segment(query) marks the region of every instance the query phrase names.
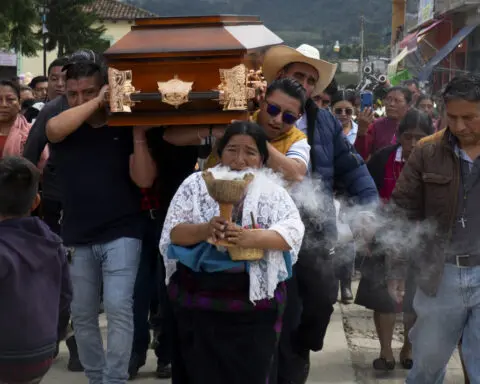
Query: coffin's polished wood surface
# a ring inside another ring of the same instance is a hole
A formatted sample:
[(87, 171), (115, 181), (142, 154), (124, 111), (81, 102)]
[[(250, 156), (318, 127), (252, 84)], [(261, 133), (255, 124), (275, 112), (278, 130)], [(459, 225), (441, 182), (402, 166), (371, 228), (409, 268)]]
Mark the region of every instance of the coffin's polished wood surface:
[[(132, 85), (142, 93), (159, 93), (158, 82), (167, 82), (176, 76), (184, 82), (193, 82), (192, 92), (205, 92), (216, 90), (221, 82), (219, 69), (230, 69), (241, 64), (246, 65), (248, 69), (257, 70), (261, 65), (264, 53), (269, 47), (283, 43), (280, 38), (263, 25), (259, 17), (251, 16), (220, 15), (216, 16), (156, 18), (137, 20), (131, 31), (105, 52), (109, 67), (122, 71), (132, 70)], [(218, 100), (197, 99), (188, 101), (176, 108), (159, 100), (150, 99), (136, 104), (131, 108), (131, 113), (114, 113), (109, 120), (111, 125), (164, 125), (225, 124), (236, 118), (231, 116), (244, 116), (246, 111), (224, 111)]]

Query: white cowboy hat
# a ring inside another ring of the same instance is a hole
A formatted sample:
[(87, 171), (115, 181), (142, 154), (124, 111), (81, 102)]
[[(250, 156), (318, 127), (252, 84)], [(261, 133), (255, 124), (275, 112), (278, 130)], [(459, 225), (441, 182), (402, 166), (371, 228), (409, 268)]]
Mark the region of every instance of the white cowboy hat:
[(269, 49), (265, 54), (263, 64), (263, 74), (266, 80), (269, 84), (277, 78), (280, 71), (288, 64), (298, 62), (308, 64), (315, 68), (319, 74), (319, 79), (312, 94), (318, 94), (323, 92), (333, 79), (337, 69), (337, 65), (320, 59), (320, 53), (318, 49), (312, 46), (306, 44), (302, 44), (296, 49), (283, 45), (275, 46)]

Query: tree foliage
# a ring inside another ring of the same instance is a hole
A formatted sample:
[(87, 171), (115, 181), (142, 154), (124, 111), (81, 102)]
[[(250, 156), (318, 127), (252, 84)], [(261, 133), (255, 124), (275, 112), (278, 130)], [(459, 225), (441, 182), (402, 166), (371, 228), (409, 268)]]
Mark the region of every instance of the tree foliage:
[(46, 19), (46, 26), (48, 31), (46, 35), (46, 47), (49, 52), (58, 48), (58, 55), (63, 56), (81, 48), (88, 48), (94, 50), (102, 51), (108, 47), (108, 42), (101, 37), (106, 30), (103, 25), (98, 25), (98, 18), (93, 14), (84, 12), (83, 7), (94, 2), (96, 0), (2, 0), (2, 7), (0, 7), (0, 49), (10, 49), (25, 56), (36, 56), (38, 51), (42, 49), (43, 32), (42, 27), (42, 14), (40, 7), (47, 5), (48, 11)]
[(108, 46), (108, 42), (101, 37), (107, 29), (103, 25), (95, 26), (98, 21), (96, 14), (83, 12), (83, 7), (90, 4), (95, 0), (51, 0), (49, 5), (50, 11), (47, 18), (47, 43), (46, 45), (48, 52), (58, 48), (58, 57), (70, 54), (79, 49), (86, 48), (96, 51), (104, 51)]
[(35, 27), (41, 23), (41, 19), (39, 13), (36, 8), (37, 4), (37, 0), (2, 0), (2, 5), (0, 8), (0, 40), (2, 44), (1, 48), (15, 51), (27, 56), (35, 56), (41, 46), (35, 34)]

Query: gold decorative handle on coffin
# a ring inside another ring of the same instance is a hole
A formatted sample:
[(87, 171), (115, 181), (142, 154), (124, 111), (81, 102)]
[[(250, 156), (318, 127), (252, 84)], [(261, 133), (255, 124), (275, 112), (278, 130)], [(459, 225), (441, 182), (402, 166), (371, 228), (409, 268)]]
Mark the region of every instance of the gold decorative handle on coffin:
[(130, 113), (132, 107), (139, 101), (134, 101), (131, 99), (131, 95), (139, 93), (132, 84), (132, 70), (120, 71), (114, 68), (108, 68), (109, 96), (109, 100), (111, 112), (126, 112)]
[(234, 111), (236, 110), (241, 111), (248, 109), (248, 101), (255, 97), (255, 86), (259, 85), (260, 81), (258, 73), (252, 70), (249, 70), (243, 63), (230, 69), (219, 69), (221, 82), (218, 87), (220, 104), (223, 105), (223, 110)]

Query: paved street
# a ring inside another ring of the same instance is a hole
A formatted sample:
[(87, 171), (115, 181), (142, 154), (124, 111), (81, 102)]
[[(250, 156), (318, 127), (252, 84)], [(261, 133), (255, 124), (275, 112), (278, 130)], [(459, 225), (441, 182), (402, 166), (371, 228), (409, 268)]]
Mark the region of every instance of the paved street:
[[(394, 350), (397, 361), (397, 370), (387, 373), (380, 373), (372, 369), (372, 361), (379, 356), (379, 343), (376, 334), (373, 319), (373, 312), (366, 310), (362, 307), (355, 305), (342, 305), (340, 308), (344, 322), (344, 327), (350, 349), (352, 362), (356, 377), (356, 382), (360, 384), (403, 384), (407, 373), (398, 363), (398, 357), (403, 341), (403, 327), (401, 314), (398, 318), (393, 342)], [(463, 374), (458, 353), (455, 353), (451, 360), (449, 365), (445, 384), (464, 384)], [(356, 281), (353, 288), (356, 290), (358, 285), (358, 281)]]
[[(312, 367), (308, 384), (350, 384), (354, 383), (363, 384), (399, 384), (404, 383), (406, 371), (398, 369), (391, 373), (383, 374), (374, 371), (371, 367), (372, 361), (378, 356), (379, 348), (374, 329), (372, 313), (356, 305), (343, 306), (337, 304), (327, 335), (325, 350), (319, 353), (312, 354)], [(67, 351), (62, 344), (61, 353), (54, 366), (44, 381), (45, 384), (87, 384), (87, 381), (82, 374), (71, 373), (66, 371), (67, 357)], [(155, 361), (151, 352), (146, 368), (143, 368), (135, 382), (141, 384), (153, 383), (162, 384), (170, 383), (170, 380), (159, 380), (154, 377)], [(447, 376), (446, 384), (464, 384), (459, 358), (457, 353), (450, 363)], [(397, 356), (401, 344), (402, 336), (401, 317), (397, 326), (394, 344)], [(102, 316), (101, 324), (104, 331), (106, 324), (105, 320)], [(358, 282), (354, 284), (355, 290)]]
[[(354, 374), (349, 351), (344, 331), (340, 308), (338, 307), (335, 313), (327, 335), (326, 346), (324, 351), (312, 355), (312, 366), (309, 384), (323, 384), (327, 383), (344, 384), (350, 384), (355, 382), (354, 378)], [(44, 384), (87, 384), (87, 381), (82, 374), (70, 373), (66, 369), (68, 353), (63, 342), (62, 344), (60, 354), (53, 367), (47, 376), (44, 380)], [(170, 383), (170, 380), (160, 380), (155, 378), (153, 374), (156, 367), (153, 352), (149, 356), (147, 366), (142, 369), (137, 380), (131, 383), (145, 384), (150, 383), (165, 384)], [(106, 323), (102, 315), (101, 324), (104, 331)]]

